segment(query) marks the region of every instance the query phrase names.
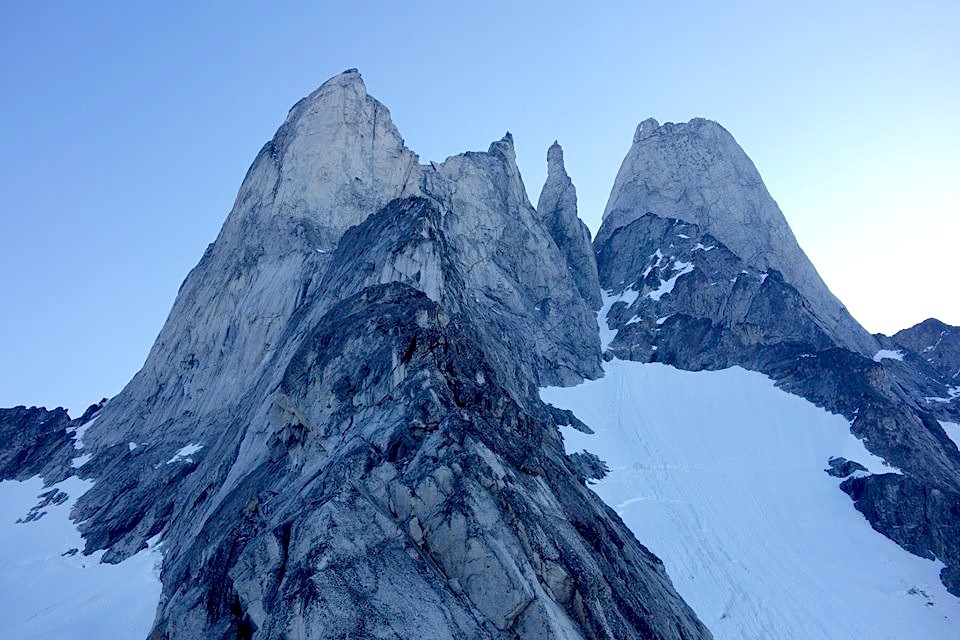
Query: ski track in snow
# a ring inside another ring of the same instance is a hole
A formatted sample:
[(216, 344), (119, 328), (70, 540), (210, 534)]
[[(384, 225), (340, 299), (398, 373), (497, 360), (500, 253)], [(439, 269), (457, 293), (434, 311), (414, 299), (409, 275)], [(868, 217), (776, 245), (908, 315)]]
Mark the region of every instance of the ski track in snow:
[(768, 377), (736, 367), (721, 371), (685, 372), (665, 365), (615, 361), (605, 363), (606, 377), (574, 387), (541, 389), (543, 400), (572, 411), (597, 433), (591, 436), (566, 427), (562, 430), (568, 452), (588, 449), (606, 461), (612, 472), (592, 487), (620, 515), (639, 540), (662, 559), (676, 588), (719, 640), (809, 640), (813, 638), (844, 640), (956, 640), (960, 635), (960, 600), (948, 593), (937, 578), (942, 564), (913, 556), (874, 530), (838, 487), (840, 480), (823, 472), (831, 455), (856, 460), (875, 473), (892, 471), (850, 434), (848, 422), (776, 387)]
[[(86, 557), (82, 553), (84, 542), (68, 514), (77, 499), (92, 486), (92, 482), (73, 477), (46, 489), (38, 476), (25, 481), (0, 481), (0, 620), (4, 621), (0, 637), (11, 640), (87, 639), (120, 640), (144, 638), (150, 631), (161, 593), (159, 568), (162, 556), (152, 540), (149, 548), (117, 565), (101, 564), (102, 550)], [(56, 488), (70, 496), (63, 504), (44, 507), (45, 515), (35, 521), (18, 523), (38, 501), (37, 495)], [(79, 549), (72, 555), (62, 555), (72, 549)]]

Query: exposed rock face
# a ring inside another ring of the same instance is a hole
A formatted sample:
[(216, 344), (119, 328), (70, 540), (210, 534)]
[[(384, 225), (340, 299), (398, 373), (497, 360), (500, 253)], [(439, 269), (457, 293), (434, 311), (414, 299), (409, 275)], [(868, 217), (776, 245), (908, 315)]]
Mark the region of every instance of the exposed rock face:
[(422, 190), (441, 207), (450, 239), (456, 243), (456, 261), (464, 266), (464, 282), (478, 319), (488, 324), (491, 335), (508, 346), (495, 357), (525, 369), (524, 376), (538, 385), (572, 384), (601, 374), (595, 319), (591, 306), (580, 295), (563, 255), (549, 237), (529, 201), (517, 166), (512, 136), (508, 133), (502, 140), (492, 143), (487, 153), (470, 152), (448, 158), (444, 163), (424, 168)]
[[(367, 94), (359, 74), (352, 70), (335, 77), (295, 105), (273, 139), (264, 146), (245, 177), (235, 203), (219, 235), (183, 284), (168, 320), (137, 377), (112, 403), (105, 417), (126, 415), (122, 427), (132, 435), (147, 433), (164, 421), (191, 438), (186, 406), (194, 415), (217, 411), (242, 399), (261, 365), (280, 348), (280, 338), (296, 308), (301, 305), (344, 230), (361, 221), (393, 199), (418, 192), (419, 177), (418, 157), (406, 148), (385, 107)], [(102, 430), (118, 437), (116, 430)]]
[(880, 353), (877, 358), (915, 404), (923, 411), (947, 421), (960, 421), (960, 329), (945, 324), (935, 319), (929, 319), (913, 327), (901, 331), (891, 337), (880, 335), (876, 336), (886, 351)]
[(858, 472), (867, 472), (868, 470), (862, 465), (855, 461), (840, 457), (831, 457), (828, 461), (827, 473), (835, 477), (841, 478), (845, 478)]
[(164, 591), (153, 634), (163, 638), (414, 638), (707, 638), (711, 636), (675, 593), (661, 564), (583, 484), (582, 465), (564, 455), (557, 423), (574, 421), (540, 402), (538, 386), (574, 383), (601, 374), (594, 302), (570, 263), (590, 237), (563, 235), (580, 226), (563, 193), (547, 223), (528, 202), (509, 134), (484, 153), (464, 153), (437, 165), (419, 166), (393, 127), (386, 109), (367, 95), (358, 74), (351, 70), (331, 80), (291, 110), (286, 122), (255, 160), (220, 235), (188, 277), (142, 371), (101, 412), (83, 440), (92, 457), (79, 472), (98, 481), (75, 507), (89, 551), (106, 548), (105, 561), (118, 561), (138, 551), (156, 533), (165, 539)]
[(566, 259), (568, 268), (573, 275), (579, 291), (592, 308), (598, 310), (601, 306), (600, 289), (594, 252), (589, 231), (584, 223), (578, 218), (576, 189), (566, 171), (563, 159), (563, 149), (555, 142), (548, 150), (547, 156), (548, 166), (548, 175), (538, 201), (537, 214), (549, 230), (550, 234)]
[[(667, 581), (657, 561), (635, 543), (623, 544), (623, 525), (571, 477), (549, 412), (524, 410), (502, 386), (499, 374), (465, 331), (473, 328), (463, 317), (446, 317), (435, 302), (408, 286), (395, 283), (368, 287), (324, 316), (305, 338), (281, 379), (267, 451), (271, 457), (246, 476), (198, 534), (196, 546), (169, 559), (165, 583), (179, 606), (168, 606), (158, 625), (174, 637), (185, 637), (212, 615), (228, 625), (250, 624), (263, 637), (286, 637), (301, 628), (309, 637), (570, 637), (639, 636), (638, 624), (667, 628), (683, 605), (660, 597)], [(617, 557), (617, 568), (635, 576), (628, 587), (608, 580), (609, 560)], [(695, 620), (685, 621), (685, 633), (698, 633)], [(641, 612), (638, 620), (627, 619), (626, 612)], [(199, 599), (206, 605), (182, 610)], [(585, 538), (577, 524), (596, 537)], [(630, 607), (610, 606), (620, 600)]]
[[(320, 249), (332, 249), (345, 229), (360, 222), (393, 198), (416, 194), (419, 183), (418, 157), (406, 147), (386, 108), (368, 95), (358, 72), (354, 69), (333, 78), (294, 106), (274, 139), (264, 147), (248, 173), (232, 216), (232, 225), (225, 225), (223, 235), (236, 230), (232, 226), (242, 226), (249, 231), (268, 232), (273, 238), (286, 240), (287, 235), (301, 231)], [(262, 224), (268, 220), (290, 226), (278, 230)], [(251, 237), (245, 236), (241, 244), (251, 245)]]
[(43, 408), (18, 406), (14, 408), (0, 410), (0, 441), (3, 445), (0, 449), (0, 480), (25, 480), (42, 473), (51, 485), (69, 475), (70, 461), (74, 454), (69, 428), (75, 425), (63, 407), (49, 411)]
[(947, 565), (941, 570), (941, 579), (953, 595), (960, 596), (960, 494), (942, 491), (920, 483), (907, 476), (892, 474), (880, 474), (866, 477), (851, 478), (842, 482), (841, 487), (855, 502), (856, 508), (865, 515), (874, 528), (915, 554), (929, 559), (938, 558)]
[[(906, 475), (851, 477), (842, 485), (876, 528), (913, 552), (945, 561), (944, 581), (956, 591), (960, 572), (960, 453), (934, 418), (951, 414), (952, 400), (933, 412), (925, 393), (953, 393), (943, 376), (958, 366), (951, 327), (918, 328), (882, 341), (908, 352), (904, 359), (872, 359), (878, 346), (833, 298), (803, 254), (751, 163), (724, 129), (704, 119), (679, 126), (642, 122), (616, 182), (595, 246), (576, 212), (576, 194), (557, 143), (548, 150), (548, 177), (535, 210), (528, 201), (509, 133), (487, 149), (421, 166), (356, 71), (350, 69), (299, 102), (254, 162), (219, 236), (187, 278), (143, 369), (117, 397), (72, 422), (63, 410), (0, 410), (0, 479), (42, 475), (50, 482), (74, 473), (97, 481), (74, 507), (89, 552), (105, 548), (105, 562), (122, 561), (159, 534), (164, 539), (163, 595), (151, 638), (191, 638), (710, 638), (710, 634), (674, 591), (662, 565), (584, 484), (607, 473), (606, 463), (588, 452), (565, 455), (557, 425), (589, 430), (574, 414), (543, 404), (538, 387), (571, 384), (602, 375), (601, 357), (665, 362), (688, 370), (742, 366), (767, 373), (785, 388), (850, 419), (853, 433)], [(843, 478), (864, 469), (851, 460), (831, 459), (829, 472)], [(76, 431), (83, 424), (87, 461), (74, 470)]]
[(951, 380), (960, 386), (960, 328), (948, 325), (932, 317), (910, 328), (899, 331), (892, 338), (893, 342), (925, 360), (931, 367), (945, 379)]
[(717, 123), (696, 118), (687, 123), (659, 125), (656, 120), (648, 119), (638, 125), (633, 144), (620, 169), (603, 216), (603, 224), (597, 235), (597, 243), (601, 247), (615, 231), (649, 212), (664, 218), (675, 218), (697, 225), (701, 230), (722, 242), (749, 266), (761, 272), (774, 269), (782, 273), (784, 281), (797, 289), (809, 303), (811, 310), (840, 345), (867, 355), (876, 352), (876, 341), (856, 323), (841, 304), (829, 291), (797, 243), (783, 215), (765, 187), (755, 167), (730, 134)]
[[(782, 343), (806, 343), (820, 349), (833, 345), (831, 337), (803, 297), (774, 270), (762, 272), (747, 263), (699, 226), (674, 218), (665, 218), (648, 213), (608, 235), (606, 241), (597, 240), (598, 263), (601, 282), (610, 303), (609, 313), (599, 321), (618, 331), (609, 348), (610, 355), (626, 359), (663, 361), (690, 369), (722, 368), (741, 363), (748, 353), (754, 358), (766, 347)], [(682, 340), (671, 328), (684, 326)]]
[[(878, 338), (884, 349), (876, 359), (889, 377), (901, 391), (907, 402), (912, 405), (919, 411), (942, 420), (955, 422), (960, 420), (960, 385), (957, 380), (945, 376), (937, 369), (931, 365), (932, 358), (922, 352), (918, 353), (910, 350), (887, 336), (879, 335)], [(892, 353), (897, 357), (880, 357)]]
[[(957, 371), (950, 328), (931, 321), (891, 338), (869, 338), (829, 292), (803, 254), (751, 162), (728, 133), (716, 124), (702, 119), (676, 125), (647, 120), (638, 127), (632, 147), (620, 171), (595, 242), (601, 285), (608, 295), (599, 322), (607, 332), (607, 357), (663, 362), (691, 370), (742, 366), (768, 374), (782, 387), (851, 420), (851, 430), (873, 452), (903, 470), (904, 491), (912, 495), (938, 496), (939, 504), (952, 504), (960, 498), (960, 453), (935, 418), (954, 419), (960, 414), (960, 389), (943, 376)], [(890, 524), (899, 518), (918, 523), (925, 512), (898, 502), (905, 493), (887, 489), (870, 493), (859, 507), (876, 529), (915, 553), (935, 555), (947, 565), (941, 578), (954, 591), (960, 565), (953, 550), (931, 542), (915, 527), (898, 529)], [(949, 538), (960, 522), (960, 511), (938, 507), (927, 529), (933, 538)], [(846, 486), (874, 486), (871, 478), (848, 479)], [(881, 345), (897, 357), (882, 358)]]

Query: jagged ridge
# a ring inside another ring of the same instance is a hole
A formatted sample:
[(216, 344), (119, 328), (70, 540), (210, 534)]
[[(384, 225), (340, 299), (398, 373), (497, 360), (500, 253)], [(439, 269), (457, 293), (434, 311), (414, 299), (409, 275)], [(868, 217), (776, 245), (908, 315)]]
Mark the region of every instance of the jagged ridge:
[[(154, 630), (160, 637), (345, 637), (611, 637), (706, 638), (708, 633), (674, 592), (661, 565), (581, 482), (560, 446), (556, 417), (536, 396), (541, 384), (570, 384), (601, 372), (591, 294), (578, 288), (570, 260), (526, 198), (509, 134), (486, 152), (459, 154), (438, 165), (420, 166), (397, 133), (384, 107), (367, 95), (357, 72), (348, 70), (296, 105), (250, 169), (222, 232), (186, 281), (141, 373), (105, 407), (84, 440), (93, 457), (79, 472), (98, 480), (76, 507), (89, 550), (107, 548), (106, 561), (123, 560), (159, 532), (167, 542), (163, 576), (164, 595)], [(168, 464), (176, 452), (188, 444), (203, 445), (187, 459)], [(569, 227), (576, 211), (567, 207), (556, 218)]]

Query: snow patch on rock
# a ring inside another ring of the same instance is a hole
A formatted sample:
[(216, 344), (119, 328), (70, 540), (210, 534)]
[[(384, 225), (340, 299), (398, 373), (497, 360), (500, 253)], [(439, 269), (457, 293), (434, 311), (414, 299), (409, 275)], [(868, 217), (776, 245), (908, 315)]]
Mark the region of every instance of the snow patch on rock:
[(85, 465), (92, 458), (92, 454), (87, 453), (79, 456), (72, 459), (71, 464), (72, 468), (78, 469)]
[(203, 445), (197, 444), (188, 444), (180, 449), (166, 464), (171, 464), (182, 461), (187, 462), (193, 462), (191, 456), (203, 448)]
[(72, 433), (74, 441), (74, 448), (79, 451), (84, 448), (83, 438), (90, 427), (94, 425), (98, 419), (98, 417), (94, 417), (94, 418), (72, 430)]
[(692, 263), (688, 262), (674, 261), (673, 270), (677, 272), (666, 280), (661, 280), (659, 287), (655, 290), (648, 293), (647, 296), (650, 300), (659, 301), (663, 296), (672, 291), (678, 278), (693, 271), (694, 267)]
[(617, 334), (617, 329), (610, 329), (607, 324), (607, 316), (614, 304), (618, 302), (622, 302), (629, 306), (631, 305), (639, 298), (640, 292), (632, 288), (628, 288), (619, 294), (616, 294), (612, 291), (606, 291), (602, 292), (602, 305), (597, 317), (601, 343), (601, 352), (605, 352)]
[(904, 353), (900, 350), (880, 349), (873, 357), (874, 362), (880, 362), (885, 359), (891, 359), (899, 361), (903, 360)]

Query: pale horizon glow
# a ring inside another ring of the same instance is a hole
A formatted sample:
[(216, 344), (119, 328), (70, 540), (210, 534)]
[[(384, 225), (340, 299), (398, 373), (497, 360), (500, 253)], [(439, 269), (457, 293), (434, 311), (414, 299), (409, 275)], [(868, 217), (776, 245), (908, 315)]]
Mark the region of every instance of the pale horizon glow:
[(104, 396), (114, 396), (141, 366), (183, 280), (225, 220), (246, 169), (297, 100), (343, 69), (359, 67), (370, 93), (386, 105), (408, 145), (426, 163), (468, 150), (482, 150), (509, 130), (514, 134), (518, 163), (534, 205), (546, 174), (546, 149), (556, 139), (563, 145), (567, 170), (578, 190), (581, 217), (594, 232), (637, 123), (648, 117), (677, 122), (700, 116), (718, 121), (731, 132), (756, 165), (804, 249), (830, 288), (869, 331), (891, 333), (931, 317), (960, 326), (955, 243), (960, 235), (960, 134), (954, 122), (960, 110), (960, 5), (945, 0), (904, 4), (891, 2), (809, 3), (795, 7), (756, 2), (644, 4), (613, 1), (598, 8), (493, 1), (475, 7), (426, 2), (412, 8), (376, 1), (359, 8), (296, 2), (275, 6), (235, 3), (141, 5), (9, 3), (0, 8), (0, 66), (7, 90), (0, 107), (2, 214), (0, 218), (0, 405), (66, 405), (73, 415)]

